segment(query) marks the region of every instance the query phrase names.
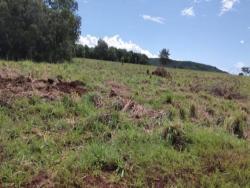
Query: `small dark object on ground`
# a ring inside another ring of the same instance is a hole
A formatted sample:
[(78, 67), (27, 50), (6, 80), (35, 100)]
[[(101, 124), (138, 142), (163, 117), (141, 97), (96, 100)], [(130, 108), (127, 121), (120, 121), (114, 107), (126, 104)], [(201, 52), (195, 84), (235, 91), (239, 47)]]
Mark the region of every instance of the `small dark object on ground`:
[(244, 133), (244, 129), (242, 120), (238, 118), (236, 118), (233, 122), (231, 126), (232, 126), (232, 130), (233, 134), (237, 136), (239, 139), (240, 137), (240, 139), (245, 137)]
[(118, 167), (117, 163), (113, 162), (107, 162), (103, 164), (101, 168), (102, 170), (103, 171), (108, 172), (112, 172), (118, 169)]

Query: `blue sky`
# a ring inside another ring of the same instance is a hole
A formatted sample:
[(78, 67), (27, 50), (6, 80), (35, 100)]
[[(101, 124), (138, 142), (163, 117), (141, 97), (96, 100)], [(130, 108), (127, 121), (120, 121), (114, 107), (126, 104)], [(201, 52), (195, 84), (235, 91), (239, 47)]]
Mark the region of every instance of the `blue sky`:
[(244, 66), (250, 66), (250, 0), (153, 0), (78, 0), (79, 6), (79, 10), (78, 14), (82, 17), (82, 32), (80, 42), (94, 47), (98, 38), (103, 38), (107, 41), (109, 45), (145, 53), (150, 56), (156, 56), (162, 48), (166, 48), (170, 49), (172, 59), (189, 60), (212, 65), (232, 73), (239, 73), (239, 67)]

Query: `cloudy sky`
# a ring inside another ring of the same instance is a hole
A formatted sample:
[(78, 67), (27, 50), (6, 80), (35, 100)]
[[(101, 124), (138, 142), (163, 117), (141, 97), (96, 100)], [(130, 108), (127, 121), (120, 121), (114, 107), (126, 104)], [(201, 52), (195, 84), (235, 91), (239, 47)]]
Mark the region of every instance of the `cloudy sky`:
[(241, 66), (250, 66), (250, 0), (152, 0), (78, 0), (79, 4), (79, 14), (82, 18), (82, 35), (79, 42), (92, 46), (96, 45), (98, 38), (103, 38), (109, 45), (143, 53), (151, 57), (156, 57), (162, 48), (169, 48), (171, 53), (171, 58), (182, 60), (192, 60), (198, 62), (212, 65), (232, 73), (238, 73)]

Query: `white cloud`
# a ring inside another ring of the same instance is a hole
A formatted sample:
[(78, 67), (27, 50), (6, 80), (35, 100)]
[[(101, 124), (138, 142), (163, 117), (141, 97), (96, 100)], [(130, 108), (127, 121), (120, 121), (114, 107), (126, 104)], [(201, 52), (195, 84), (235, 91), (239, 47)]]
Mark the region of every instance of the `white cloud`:
[[(156, 57), (158, 56), (152, 53), (148, 50), (144, 49), (138, 45), (132, 42), (133, 41), (127, 41), (129, 42), (124, 41), (119, 35), (115, 35), (110, 37), (106, 36), (102, 39), (110, 46), (115, 47), (121, 49), (125, 49), (129, 51), (132, 51), (144, 54), (148, 56), (149, 57)], [(90, 46), (88, 47), (93, 47), (97, 45), (99, 38), (99, 37), (88, 35), (84, 36), (80, 36), (80, 38), (78, 42), (80, 44)]]
[(230, 69), (226, 71), (232, 74), (237, 74), (241, 72), (241, 68), (247, 65), (243, 62), (240, 61), (238, 62), (237, 63), (232, 65), (232, 67), (228, 68)]
[(87, 36), (83, 37), (85, 36), (80, 36), (78, 43), (84, 45), (86, 45), (90, 47), (94, 47), (96, 46), (98, 42), (98, 38), (94, 36), (88, 35)]
[(243, 40), (240, 41), (241, 44), (245, 44), (245, 41)]
[(206, 2), (210, 2), (212, 0), (193, 0), (193, 3), (198, 4), (205, 1)]
[(164, 24), (165, 23), (165, 19), (161, 17), (156, 17), (148, 15), (143, 15), (141, 16), (144, 20), (149, 21), (150, 21), (160, 24)]
[(222, 3), (222, 7), (221, 10), (220, 15), (222, 15), (227, 12), (231, 10), (234, 6), (235, 4), (240, 2), (240, 0), (222, 0), (221, 3)]
[(181, 11), (181, 15), (184, 16), (195, 16), (194, 8), (192, 7), (188, 7), (190, 8), (186, 8)]
[(237, 69), (238, 70), (242, 70), (240, 69), (246, 65), (242, 62), (239, 62), (235, 64), (235, 66)]

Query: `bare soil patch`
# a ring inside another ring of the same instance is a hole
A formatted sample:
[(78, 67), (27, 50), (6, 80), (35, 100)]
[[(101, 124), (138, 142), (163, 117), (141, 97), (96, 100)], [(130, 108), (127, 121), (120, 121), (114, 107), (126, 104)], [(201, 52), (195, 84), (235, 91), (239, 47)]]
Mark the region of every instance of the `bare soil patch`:
[(120, 185), (115, 183), (109, 183), (104, 177), (98, 176), (97, 176), (88, 175), (83, 178), (83, 183), (84, 187), (89, 188), (95, 187), (110, 188), (119, 188), (124, 187)]
[[(28, 97), (34, 95), (53, 100), (65, 94), (69, 94), (76, 93), (79, 95), (83, 95), (86, 91), (85, 85), (83, 82), (79, 81), (70, 81), (70, 82), (59, 80), (61, 79), (45, 79), (37, 80), (30, 77), (22, 76), (24, 75), (1, 73), (4, 71), (0, 71), (0, 99), (7, 99), (12, 96), (16, 97), (19, 96), (24, 96)], [(4, 101), (6, 100), (2, 100), (0, 101)]]
[(36, 188), (40, 187), (38, 188), (44, 187), (49, 188), (53, 188), (54, 186), (53, 182), (50, 179), (50, 177), (46, 172), (42, 171), (40, 172), (39, 173), (39, 174), (33, 177), (33, 179), (29, 183), (24, 186), (27, 188)]
[(131, 93), (130, 89), (126, 86), (121, 84), (114, 81), (107, 81), (107, 85), (112, 88), (111, 89), (109, 96), (111, 97), (120, 96), (124, 97), (128, 97), (132, 94)]
[(187, 185), (195, 185), (195, 187), (200, 187), (200, 183), (198, 177), (199, 175), (192, 169), (188, 168), (184, 168), (173, 170), (170, 172), (160, 172), (163, 171), (158, 168), (160, 167), (156, 168), (151, 168), (151, 174), (153, 174), (153, 176), (150, 176), (146, 178), (147, 183), (148, 187), (155, 187), (159, 188), (172, 187), (177, 187), (175, 186), (179, 183), (177, 182), (181, 182), (186, 185), (184, 186), (186, 187), (190, 187)]

